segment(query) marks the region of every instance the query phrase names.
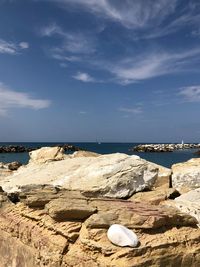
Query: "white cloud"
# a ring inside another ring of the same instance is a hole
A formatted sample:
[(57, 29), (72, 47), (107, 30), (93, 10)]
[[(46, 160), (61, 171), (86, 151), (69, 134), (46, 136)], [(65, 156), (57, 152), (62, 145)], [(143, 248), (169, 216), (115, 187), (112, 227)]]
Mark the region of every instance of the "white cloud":
[(78, 72), (77, 74), (73, 76), (74, 79), (84, 82), (94, 82), (95, 81), (94, 78), (89, 75), (89, 74), (81, 72)]
[[(76, 54), (90, 54), (95, 52), (95, 46), (93, 38), (88, 34), (80, 32), (67, 32), (65, 31), (55, 23), (53, 24), (46, 26), (48, 27), (44, 27), (40, 30), (40, 34), (45, 37), (45, 36), (48, 37), (57, 36), (61, 38), (61, 44), (60, 46), (53, 49), (54, 53), (54, 57), (63, 57), (63, 53), (68, 52)], [(67, 61), (67, 56), (66, 59)]]
[(21, 49), (27, 49), (29, 46), (27, 42), (21, 42), (18, 44), (13, 42), (9, 42), (2, 39), (0, 39), (0, 54), (6, 54), (15, 55), (19, 53)]
[(133, 0), (114, 1), (106, 0), (50, 0), (55, 2), (60, 3), (68, 8), (70, 4), (73, 7), (81, 7), (90, 12), (106, 18), (120, 23), (128, 28), (141, 28), (145, 27), (149, 28), (152, 23), (158, 25), (166, 18), (166, 16), (170, 14), (175, 10), (178, 0)]
[(141, 106), (137, 106), (139, 107), (129, 108), (119, 108), (119, 111), (129, 113), (135, 114), (139, 114), (143, 113), (143, 110)]
[(196, 49), (191, 49), (191, 50), (178, 53), (160, 52), (155, 52), (151, 53), (151, 54), (133, 57), (129, 57), (117, 62), (113, 63), (106, 62), (96, 63), (99, 67), (105, 69), (115, 76), (114, 80), (122, 84), (129, 84), (156, 77), (163, 75), (176, 73), (181, 72), (187, 70), (187, 67), (196, 62), (194, 61), (199, 59), (200, 53), (200, 49), (198, 48)]
[(180, 89), (179, 95), (183, 97), (185, 101), (190, 102), (200, 102), (200, 85), (196, 85), (198, 86), (191, 86), (185, 87)]
[(5, 41), (1, 39), (0, 40), (0, 53), (5, 54), (9, 54), (13, 55), (17, 53), (17, 45), (13, 43)]
[(192, 32), (196, 33), (195, 28), (199, 28), (200, 13), (199, 15), (200, 5), (195, 1), (187, 1), (183, 3), (179, 0), (108, 0), (49, 0), (47, 1), (55, 2), (68, 10), (75, 9), (79, 10), (81, 9), (103, 18), (120, 24), (129, 29), (133, 29), (132, 36), (133, 39), (145, 39), (161, 37), (177, 31), (185, 26), (193, 26)]
[(66, 68), (69, 66), (65, 63), (61, 62), (59, 65), (61, 66), (59, 67)]
[(50, 101), (48, 100), (35, 99), (30, 96), (30, 95), (26, 93), (20, 92), (15, 91), (5, 86), (4, 84), (0, 83), (0, 115), (4, 115), (8, 112), (7, 111), (13, 108), (28, 108), (32, 109), (37, 110), (49, 107), (50, 105)]
[(29, 43), (27, 42), (20, 42), (19, 45), (21, 49), (28, 49), (29, 47)]
[(84, 115), (88, 113), (85, 111), (79, 111), (79, 114)]

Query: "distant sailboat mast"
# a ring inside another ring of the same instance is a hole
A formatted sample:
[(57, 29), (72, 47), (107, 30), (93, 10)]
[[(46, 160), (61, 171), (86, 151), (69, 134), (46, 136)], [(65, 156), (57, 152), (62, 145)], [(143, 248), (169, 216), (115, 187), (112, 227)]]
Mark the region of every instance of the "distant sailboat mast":
[(184, 142), (183, 139), (181, 144), (184, 145)]

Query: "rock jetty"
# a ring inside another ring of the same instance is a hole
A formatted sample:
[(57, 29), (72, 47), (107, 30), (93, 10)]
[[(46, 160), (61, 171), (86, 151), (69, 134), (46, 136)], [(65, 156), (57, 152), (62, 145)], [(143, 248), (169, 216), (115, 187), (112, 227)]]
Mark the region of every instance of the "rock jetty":
[[(0, 153), (19, 153), (30, 152), (38, 149), (41, 147), (29, 147), (18, 145), (10, 145), (8, 146), (0, 146)], [(54, 146), (58, 146), (61, 147), (65, 150), (63, 151), (73, 151), (71, 152), (82, 150), (82, 149), (76, 146), (69, 144), (59, 144)]]
[(174, 150), (189, 149), (196, 149), (200, 148), (200, 144), (142, 144), (137, 146), (136, 146), (130, 149), (130, 151), (143, 152), (173, 152)]
[[(42, 148), (31, 153), (29, 164), (18, 169), (16, 163), (9, 169), (9, 173), (2, 173), (0, 181), (0, 217), (0, 251), (1, 267), (15, 266), (40, 267), (72, 267), (76, 266), (85, 267), (113, 267), (117, 266), (136, 267), (162, 266), (177, 267), (200, 266), (200, 239), (199, 188), (182, 195), (176, 188), (170, 188), (171, 184), (176, 187), (176, 179), (170, 170), (137, 157), (120, 154), (101, 155), (83, 151), (78, 151), (70, 155), (65, 155), (63, 148), (58, 147), (54, 148)], [(183, 174), (188, 176), (188, 181), (192, 179), (192, 173), (200, 162), (196, 161), (190, 172)], [(2, 170), (9, 167), (2, 164)], [(183, 182), (187, 180), (184, 176)], [(117, 225), (118, 229), (112, 227)]]

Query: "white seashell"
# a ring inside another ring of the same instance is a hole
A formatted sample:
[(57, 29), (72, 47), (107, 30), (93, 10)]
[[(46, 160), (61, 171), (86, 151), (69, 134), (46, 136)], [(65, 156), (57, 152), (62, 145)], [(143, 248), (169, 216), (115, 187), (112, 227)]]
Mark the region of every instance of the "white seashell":
[(124, 247), (125, 246), (136, 247), (139, 241), (137, 236), (135, 233), (124, 226), (118, 224), (115, 224), (111, 225), (107, 232), (107, 236), (108, 238), (113, 244)]

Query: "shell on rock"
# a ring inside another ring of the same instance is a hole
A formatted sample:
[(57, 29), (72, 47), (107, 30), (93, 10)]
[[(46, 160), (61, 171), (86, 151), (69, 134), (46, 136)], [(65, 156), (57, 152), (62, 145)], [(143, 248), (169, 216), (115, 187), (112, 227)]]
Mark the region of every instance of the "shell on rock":
[(135, 233), (124, 226), (119, 224), (114, 224), (110, 226), (107, 232), (107, 236), (110, 241), (114, 244), (123, 247), (128, 246), (132, 247), (136, 247), (137, 246), (139, 241), (137, 236)]

